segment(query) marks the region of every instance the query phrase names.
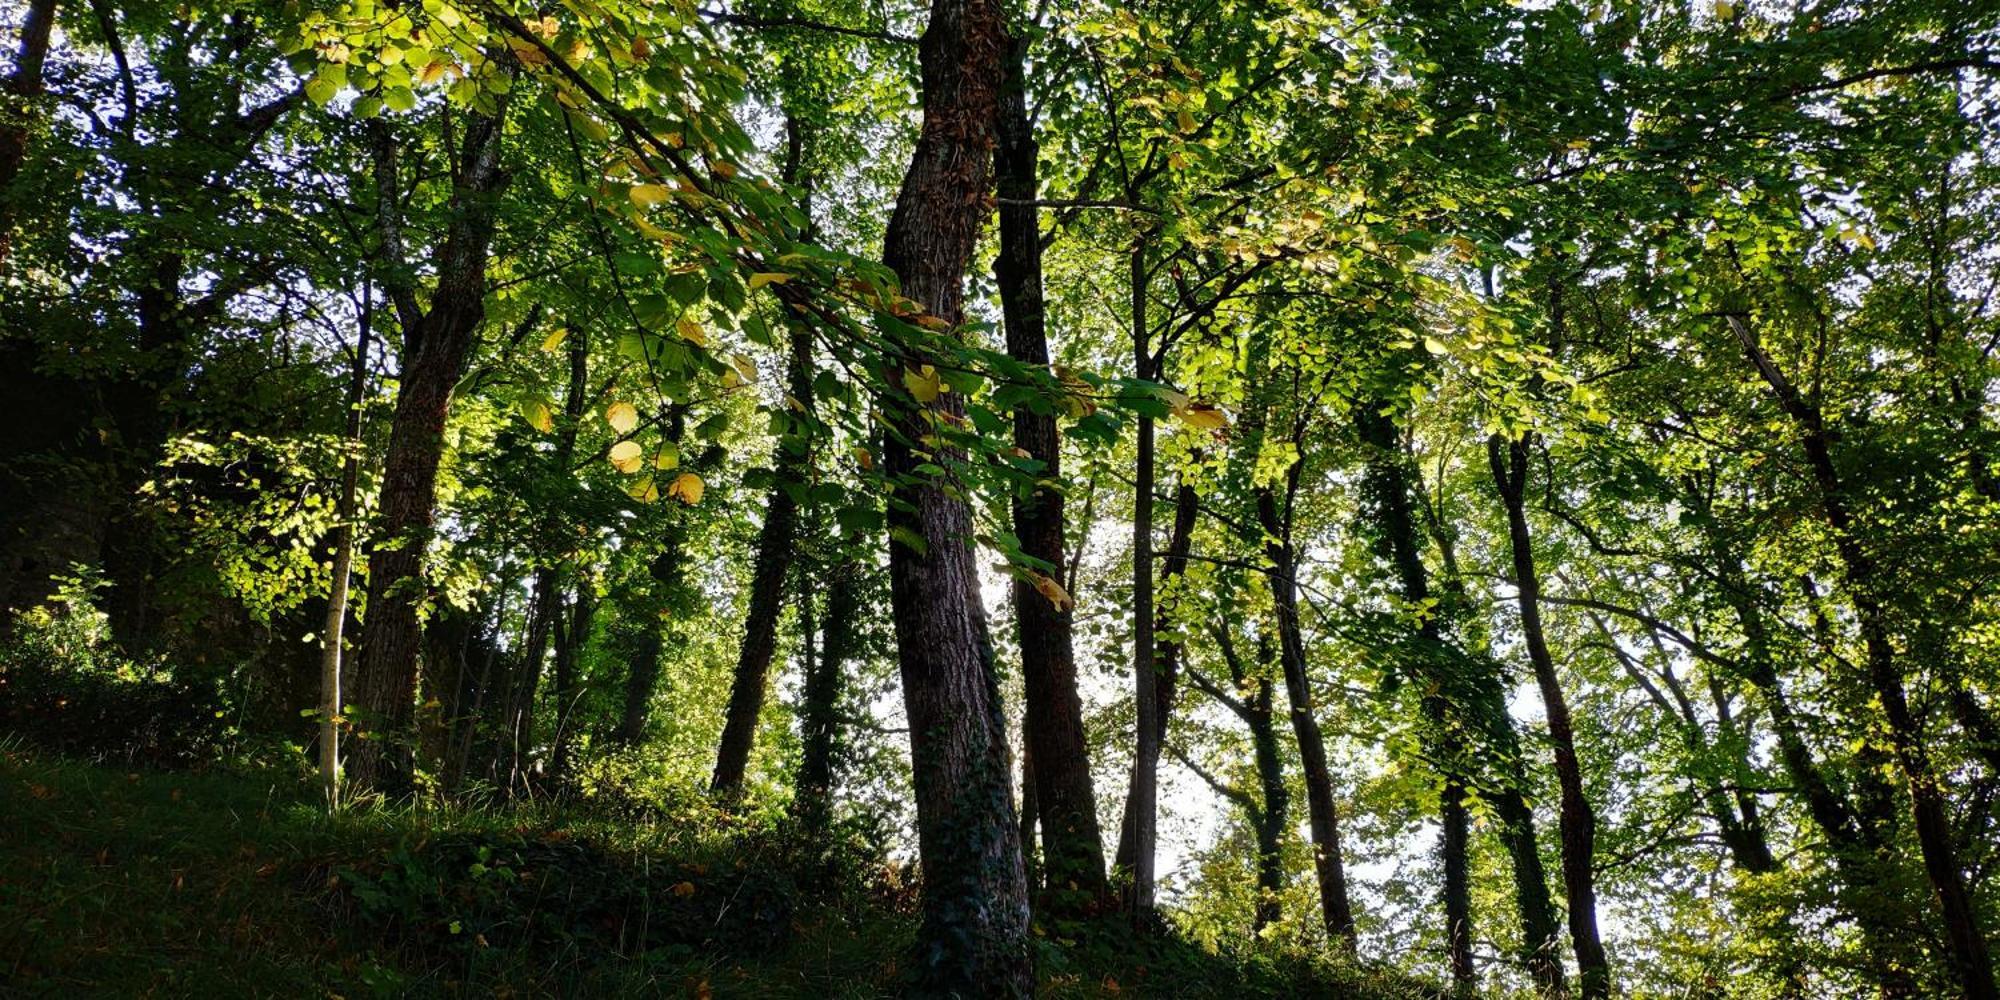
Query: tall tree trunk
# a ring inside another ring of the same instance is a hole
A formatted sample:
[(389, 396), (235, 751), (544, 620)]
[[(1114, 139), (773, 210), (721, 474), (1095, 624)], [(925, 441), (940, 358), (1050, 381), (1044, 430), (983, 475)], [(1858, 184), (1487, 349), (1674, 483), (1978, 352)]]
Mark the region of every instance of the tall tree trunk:
[(1751, 362), (1797, 430), (1817, 488), (1822, 515), (1833, 537), (1863, 640), (1868, 677), (1887, 724), (1894, 759), (1905, 780), (1921, 854), (1943, 921), (1954, 975), (1968, 1000), (1991, 1000), (2000, 995), (1995, 983), (1988, 947), (1959, 858), (1946, 797), (1924, 743), (1922, 727), (1911, 708), (1880, 596), (1883, 586), (1874, 558), (1865, 548), (1853, 522), (1845, 489), (1833, 460), (1829, 438), (1818, 406), (1806, 400), (1759, 344), (1757, 337), (1740, 316), (1730, 315), (1725, 320)]
[(14, 69), (5, 83), (6, 105), (0, 112), (0, 274), (4, 274), (10, 261), (16, 207), (23, 202), (12, 190), (24, 162), (33, 120), (32, 103), (44, 93), (43, 69), (55, 18), (56, 0), (30, 0), (23, 19)]
[[(727, 800), (740, 796), (767, 691), (769, 669), (775, 655), (784, 590), (796, 551), (797, 502), (794, 494), (805, 481), (809, 429), (795, 428), (782, 435), (774, 447), (772, 487), (767, 497), (765, 518), (759, 532), (747, 615), (710, 790)], [(811, 400), (811, 331), (800, 322), (792, 325), (787, 384), (792, 399)], [(787, 415), (788, 427), (798, 418)]]
[[(1064, 909), (1087, 906), (1107, 897), (1108, 887), (1073, 652), (1070, 604), (1039, 592), (1033, 580), (1016, 577), (1011, 593), (1020, 648), (1024, 690), (1023, 767), (1034, 783), (1023, 787), (1023, 830), (1039, 820), (1049, 905)], [(1046, 369), (1050, 361), (1046, 334), (1037, 176), (1039, 150), (1027, 106), (1025, 71), (1027, 36), (1022, 34), (1009, 44), (998, 106), (995, 164), (999, 210), (997, 276), (1009, 355), (1029, 366)], [(1014, 411), (1014, 444), (1040, 465), (1032, 489), (1013, 498), (1013, 522), (1023, 553), (1048, 565), (1037, 571), (1059, 584), (1067, 578), (1064, 498), (1050, 483), (1060, 481), (1061, 451), (1055, 417), (1050, 407), (1023, 406)]]
[[(392, 286), (404, 330), (403, 364), (380, 497), (380, 514), (369, 558), (368, 608), (356, 670), (354, 704), (361, 710), (361, 732), (350, 753), (350, 779), (359, 788), (399, 790), (412, 774), (407, 742), (415, 690), (420, 639), (419, 610), (427, 594), (421, 564), (433, 532), (436, 480), (452, 391), (463, 370), (484, 311), (487, 256), (495, 225), (492, 197), (504, 181), (500, 158), (505, 109), (497, 116), (471, 115), (463, 131), (453, 199), (456, 210), (438, 258), (437, 282), (427, 309), (419, 311), (413, 290)], [(390, 183), (382, 187), (384, 234), (400, 233), (398, 210), (390, 203), (397, 190), (393, 145), (386, 138), (378, 150), (378, 175)], [(385, 240), (388, 255), (400, 257), (400, 236)]]
[[(808, 830), (824, 830), (831, 820), (833, 792), (839, 777), (838, 760), (842, 701), (848, 664), (856, 652), (861, 607), (859, 578), (863, 568), (857, 562), (844, 562), (832, 567), (832, 579), (827, 588), (825, 606), (820, 618), (818, 652), (809, 662), (801, 697), (802, 749), (796, 783), (795, 811)], [(803, 599), (801, 606), (810, 609), (810, 598)]]
[[(1441, 742), (1432, 748), (1439, 758), (1444, 788), (1441, 798), (1447, 930), (1456, 990), (1471, 988), (1469, 838), (1463, 796), (1470, 787), (1491, 803), (1500, 821), (1498, 835), (1511, 860), (1515, 902), (1522, 929), (1522, 960), (1542, 992), (1555, 996), (1566, 991), (1560, 951), (1560, 926), (1549, 894), (1530, 809), (1525, 796), (1525, 767), (1497, 668), (1482, 658), (1467, 658), (1468, 670), (1442, 660), (1451, 654), (1438, 614), (1432, 614), (1418, 626), (1428, 683), (1441, 693), (1425, 697), (1424, 709)], [(1394, 423), (1379, 404), (1365, 404), (1356, 413), (1361, 437), (1373, 450), (1369, 475), (1387, 554), (1395, 566), (1405, 601), (1420, 608), (1430, 601), (1429, 578), (1423, 562), (1411, 500), (1416, 478), (1397, 438)], [(1499, 765), (1499, 774), (1475, 774), (1464, 747), (1448, 745), (1467, 736), (1479, 740)]]
[[(1136, 414), (1136, 466), (1132, 523), (1133, 623), (1133, 661), (1136, 709), (1134, 763), (1126, 808), (1132, 819), (1131, 885), (1129, 903), (1134, 919), (1144, 927), (1153, 921), (1156, 889), (1157, 805), (1158, 764), (1162, 743), (1155, 641), (1154, 574), (1152, 555), (1155, 426), (1150, 416)], [(1147, 241), (1142, 237), (1130, 251), (1130, 319), (1134, 377), (1145, 380), (1153, 376), (1147, 317), (1148, 300)]]
[[(1347, 886), (1331, 772), (1315, 710), (1298, 613), (1296, 590), (1296, 563), (1290, 541), (1290, 502), (1285, 502), (1283, 513), (1274, 490), (1268, 485), (1257, 488), (1255, 502), (1258, 523), (1263, 531), (1267, 581), (1271, 591), (1279, 643), (1279, 658), (1286, 685), (1293, 730), (1300, 750), (1323, 920), (1328, 933), (1350, 957), (1357, 949), (1358, 935)], [(1287, 496), (1295, 487), (1299, 468), (1295, 463), (1286, 473)]]
[(341, 491), (335, 516), (333, 566), (322, 637), (319, 772), (329, 808), (338, 807), (340, 791), (339, 748), (341, 697), (341, 667), (354, 542), (353, 526), (361, 458), (363, 413), (368, 374), (367, 361), (373, 321), (373, 287), (364, 279), (357, 341), (350, 377), (344, 440), (349, 450), (342, 464)]
[[(710, 790), (726, 801), (740, 796), (768, 688), (770, 664), (775, 656), (784, 591), (797, 549), (798, 492), (805, 485), (810, 457), (812, 352), (812, 330), (802, 320), (790, 320), (787, 395), (809, 409), (802, 415), (779, 410), (785, 428), (773, 446), (773, 478), (758, 538), (747, 614)], [(806, 140), (801, 122), (788, 112), (785, 119), (787, 152), (782, 172), (785, 183), (806, 187), (805, 210), (810, 228), (811, 186), (802, 182)]]
[[(926, 405), (909, 399), (893, 400), (883, 462), (898, 497), (889, 510), (889, 561), (900, 670), (910, 731), (923, 889), (920, 972), (925, 992), (1024, 998), (1033, 991), (1025, 876), (1012, 795), (1006, 728), (974, 559), (971, 511), (956, 489), (917, 468), (928, 460), (945, 465), (964, 460), (961, 455), (916, 452), (933, 433), (931, 420), (960, 418), (964, 403), (957, 393), (942, 393)], [(988, 0), (934, 0), (921, 44), (923, 125), (886, 234), (884, 260), (900, 280), (903, 294), (954, 328), (963, 320), (963, 282), (986, 211), (994, 116), (1007, 37), (997, 5)], [(920, 370), (922, 356), (905, 356), (905, 371)]]
[[(1155, 674), (1158, 679), (1154, 691), (1155, 716), (1154, 725), (1155, 738), (1163, 746), (1176, 698), (1183, 651), (1180, 643), (1161, 638), (1169, 629), (1168, 608), (1156, 601), (1154, 615)], [(1176, 489), (1174, 526), (1161, 562), (1160, 581), (1163, 587), (1170, 586), (1186, 569), (1191, 548), (1192, 534), (1198, 515), (1198, 495), (1191, 484), (1184, 482)], [(1136, 813), (1133, 800), (1128, 796), (1122, 815), (1114, 867), (1130, 872), (1136, 853)]]
[(1504, 442), (1496, 435), (1487, 441), (1490, 470), (1507, 511), (1511, 557), (1524, 640), (1545, 708), (1560, 792), (1559, 834), (1571, 943), (1578, 962), (1580, 993), (1586, 998), (1608, 998), (1611, 986), (1610, 971), (1597, 928), (1594, 871), (1595, 815), (1584, 788), (1570, 711), (1544, 632), (1540, 611), (1540, 586), (1525, 509), (1529, 440), (1526, 436)]
[(551, 742), (550, 786), (557, 795), (564, 794), (569, 782), (571, 748), (574, 741), (574, 711), (581, 694), (579, 675), (582, 657), (594, 626), (596, 603), (593, 583), (588, 574), (580, 574), (566, 622), (560, 621), (555, 652), (553, 698), (555, 710), (555, 727)]
[[(1259, 931), (1281, 919), (1281, 897), (1285, 881), (1282, 847), (1288, 821), (1290, 795), (1285, 776), (1275, 720), (1274, 687), (1269, 676), (1273, 647), (1267, 632), (1261, 641), (1259, 669), (1253, 673), (1245, 667), (1226, 626), (1212, 626), (1210, 632), (1229, 669), (1236, 697), (1212, 691), (1224, 705), (1237, 714), (1251, 734), (1254, 764), (1259, 784), (1259, 807), (1253, 819), (1256, 850), (1255, 869), (1258, 896), (1254, 911), (1253, 930)], [(1206, 688), (1199, 673), (1190, 672), (1196, 686)]]

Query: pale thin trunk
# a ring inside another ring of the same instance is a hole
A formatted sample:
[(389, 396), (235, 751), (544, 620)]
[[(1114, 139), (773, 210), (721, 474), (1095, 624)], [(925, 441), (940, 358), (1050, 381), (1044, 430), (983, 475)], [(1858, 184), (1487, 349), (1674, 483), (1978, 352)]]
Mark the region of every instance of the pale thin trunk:
[(341, 493), (336, 512), (335, 550), (323, 639), (321, 677), (320, 776), (329, 808), (338, 807), (340, 792), (339, 751), (342, 645), (347, 612), (354, 538), (353, 524), (359, 475), (363, 404), (367, 381), (367, 360), (373, 316), (372, 288), (364, 280), (358, 336), (347, 398), (348, 409), (344, 439), (350, 451), (343, 460)]

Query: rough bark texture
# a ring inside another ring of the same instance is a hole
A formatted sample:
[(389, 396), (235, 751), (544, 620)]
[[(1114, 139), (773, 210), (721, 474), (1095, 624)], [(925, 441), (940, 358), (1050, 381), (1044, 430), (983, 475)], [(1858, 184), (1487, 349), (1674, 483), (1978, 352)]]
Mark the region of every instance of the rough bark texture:
[(1540, 612), (1540, 586), (1525, 509), (1529, 441), (1526, 437), (1503, 441), (1496, 437), (1488, 440), (1489, 465), (1508, 515), (1510, 551), (1523, 636), (1545, 708), (1560, 791), (1559, 830), (1568, 920), (1573, 950), (1577, 958), (1579, 989), (1584, 998), (1607, 998), (1611, 987), (1610, 971), (1597, 928), (1594, 872), (1595, 815), (1584, 788), (1569, 708), (1545, 635)]
[[(1090, 906), (1109, 893), (1077, 684), (1070, 609), (1039, 592), (1031, 580), (1016, 578), (1011, 594), (1020, 648), (1024, 693), (1024, 773), (1032, 773), (1033, 787), (1023, 787), (1024, 823), (1039, 821), (1048, 906), (1067, 909)], [(1049, 365), (1043, 296), (1042, 248), (1038, 208), (1038, 151), (1027, 106), (1024, 72), (1027, 40), (1019, 37), (1009, 46), (999, 100), (995, 157), (999, 211), (999, 251), (996, 266), (1008, 351), (1017, 360), (1042, 369)], [(1067, 579), (1064, 495), (1046, 484), (1060, 479), (1060, 441), (1054, 414), (1023, 405), (1014, 414), (1014, 444), (1044, 466), (1036, 473), (1037, 487), (1013, 501), (1013, 523), (1024, 553), (1049, 565), (1040, 571), (1056, 582)]]
[[(411, 770), (407, 741), (415, 689), (420, 644), (419, 609), (427, 594), (421, 564), (434, 527), (436, 479), (453, 388), (462, 372), (484, 312), (487, 255), (494, 228), (492, 197), (505, 178), (500, 168), (502, 119), (471, 115), (465, 126), (453, 200), (456, 212), (438, 259), (437, 283), (428, 308), (418, 315), (413, 293), (398, 291), (404, 334), (400, 383), (380, 494), (380, 512), (369, 561), (368, 613), (356, 666), (353, 703), (361, 710), (362, 737), (352, 744), (348, 776), (357, 788), (393, 789), (407, 781)], [(387, 173), (392, 182), (384, 191), (396, 192), (392, 148)], [(390, 218), (387, 231), (399, 230), (399, 220)]]
[[(948, 485), (916, 470), (929, 456), (955, 462), (957, 456), (919, 454), (931, 431), (929, 408), (957, 418), (963, 401), (946, 392), (928, 405), (905, 400), (893, 410), (884, 449), (884, 468), (896, 485), (890, 512), (889, 561), (900, 670), (911, 739), (924, 910), (916, 966), (925, 993), (1025, 997), (1033, 991), (1025, 876), (1012, 796), (1006, 728), (978, 584), (970, 509)], [(963, 282), (986, 211), (995, 110), (1007, 37), (997, 7), (988, 0), (934, 0), (920, 47), (924, 122), (887, 231), (884, 259), (900, 280), (903, 294), (940, 320), (955, 325), (963, 319)]]
[(1924, 742), (1921, 724), (1911, 708), (1903, 680), (1904, 668), (1897, 655), (1880, 595), (1884, 591), (1878, 568), (1856, 530), (1845, 486), (1834, 463), (1829, 436), (1817, 405), (1805, 399), (1760, 345), (1755, 334), (1739, 316), (1729, 316), (1726, 321), (1754, 367), (1797, 430), (1817, 489), (1822, 515), (1833, 537), (1863, 641), (1868, 679), (1886, 721), (1894, 760), (1904, 779), (1924, 865), (1943, 920), (1953, 972), (1964, 995), (1971, 1000), (1999, 997), (1987, 944), (1958, 854), (1947, 799)]

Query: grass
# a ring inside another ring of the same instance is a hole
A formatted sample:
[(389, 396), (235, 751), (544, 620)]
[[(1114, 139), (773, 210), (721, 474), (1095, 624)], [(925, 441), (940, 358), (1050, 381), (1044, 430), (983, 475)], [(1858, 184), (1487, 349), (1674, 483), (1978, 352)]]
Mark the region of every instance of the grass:
[[(767, 832), (728, 829), (717, 823), (619, 821), (538, 811), (384, 808), (325, 815), (302, 776), (273, 771), (131, 771), (0, 750), (0, 995), (66, 997), (636, 996), (854, 998), (898, 995), (914, 927), (910, 892), (865, 863), (808, 857)], [(1108, 932), (1070, 946), (1040, 941), (1045, 996), (1386, 996), (1408, 991), (1305, 961), (1214, 956), (1172, 937), (1140, 940)]]

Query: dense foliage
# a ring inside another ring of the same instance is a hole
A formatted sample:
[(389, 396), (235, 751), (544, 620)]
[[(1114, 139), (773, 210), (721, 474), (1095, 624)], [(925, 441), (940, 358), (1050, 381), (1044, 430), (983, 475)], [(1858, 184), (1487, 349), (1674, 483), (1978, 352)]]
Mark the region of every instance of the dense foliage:
[(375, 988), (505, 955), (553, 955), (582, 979), (469, 978), (551, 992), (674, 987), (705, 954), (783, 949), (843, 906), (884, 921), (867, 989), (1022, 996), (1150, 954), (1207, 991), (1434, 987), (1452, 994), (1994, 997), (2000, 666), (2000, 12), (1992, 3), (1163, 0), (1076, 3), (609, 0), (197, 0), (179, 5), (29, 0), (9, 7), (0, 153), (0, 721), (11, 766), (87, 784), (91, 766), (247, 770), (331, 811), (324, 824), (419, 825), (292, 856), (320, 919), (400, 948)]

